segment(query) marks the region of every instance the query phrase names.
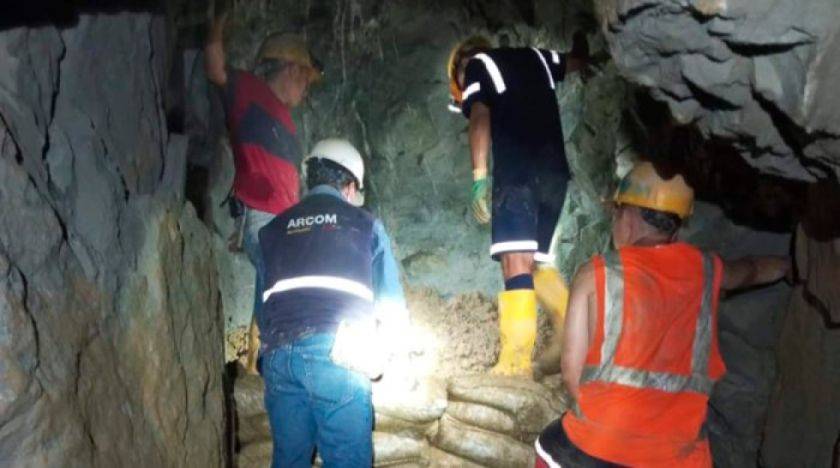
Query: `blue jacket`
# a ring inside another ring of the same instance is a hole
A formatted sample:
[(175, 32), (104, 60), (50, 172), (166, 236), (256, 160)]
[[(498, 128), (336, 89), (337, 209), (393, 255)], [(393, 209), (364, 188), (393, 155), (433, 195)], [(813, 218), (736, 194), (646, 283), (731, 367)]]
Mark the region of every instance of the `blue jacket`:
[(310, 333), (333, 333), (341, 320), (372, 313), (380, 304), (388, 304), (388, 313), (404, 314), (406, 309), (403, 291), (399, 281), (399, 274), (387, 234), (381, 222), (363, 210), (347, 203), (338, 191), (326, 184), (312, 188), (300, 203), (280, 214), (259, 232), (260, 244), (265, 266), (265, 290), (263, 294), (264, 304), (257, 319), (260, 330), (263, 351)]

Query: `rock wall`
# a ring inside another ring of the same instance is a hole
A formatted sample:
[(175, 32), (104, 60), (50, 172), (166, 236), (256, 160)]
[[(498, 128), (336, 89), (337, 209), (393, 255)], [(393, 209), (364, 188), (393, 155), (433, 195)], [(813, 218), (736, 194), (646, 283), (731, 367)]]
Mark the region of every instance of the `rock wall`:
[(650, 89), (656, 98), (667, 103), (673, 116), (681, 123), (695, 123), (705, 136), (725, 139), (752, 165), (766, 172), (806, 181), (840, 175), (840, 108), (834, 84), (840, 62), (840, 35), (836, 26), (840, 17), (840, 6), (833, 0), (809, 1), (806, 9), (798, 0), (777, 0), (766, 2), (743, 0), (596, 0), (596, 5), (612, 56), (622, 73), (629, 79)]
[(46, 22), (0, 30), (0, 206), (0, 390), (0, 460), (6, 466), (220, 466), (223, 460), (222, 319), (211, 236), (183, 199), (186, 164), (186, 138), (168, 132), (164, 111), (164, 73), (167, 53), (164, 17), (142, 12), (88, 13), (71, 17), (59, 27)]
[(838, 448), (840, 441), (840, 289), (838, 285), (840, 274), (840, 225), (835, 218), (840, 210), (840, 186), (824, 183), (812, 185), (808, 192), (809, 207), (797, 231), (795, 247), (797, 284), (785, 317), (778, 352), (779, 378), (772, 399), (761, 456), (763, 464), (770, 467), (785, 466), (838, 466), (840, 459)]

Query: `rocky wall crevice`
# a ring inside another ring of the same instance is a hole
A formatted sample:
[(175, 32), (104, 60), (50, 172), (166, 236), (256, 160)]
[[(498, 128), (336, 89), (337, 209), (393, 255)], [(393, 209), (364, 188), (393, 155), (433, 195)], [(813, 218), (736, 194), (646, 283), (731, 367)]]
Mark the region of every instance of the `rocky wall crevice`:
[(223, 324), (211, 235), (183, 199), (186, 158), (186, 138), (168, 132), (163, 109), (166, 32), (163, 17), (147, 11), (116, 11), (80, 14), (57, 26), (51, 23), (0, 30), (0, 52), (4, 65), (0, 78), (0, 266), (3, 276), (0, 300), (0, 459), (9, 466), (188, 466), (219, 466), (222, 462), (223, 417), (221, 384)]

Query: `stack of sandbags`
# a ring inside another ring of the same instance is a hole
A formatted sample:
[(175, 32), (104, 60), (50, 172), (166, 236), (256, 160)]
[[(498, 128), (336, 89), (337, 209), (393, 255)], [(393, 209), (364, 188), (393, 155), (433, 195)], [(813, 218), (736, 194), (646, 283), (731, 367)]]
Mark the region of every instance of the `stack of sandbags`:
[(467, 466), (508, 467), (533, 467), (533, 442), (543, 428), (560, 415), (565, 408), (564, 396), (552, 392), (542, 385), (526, 379), (474, 375), (452, 379), (448, 387), (449, 404), (439, 423), (439, 428), (431, 442), (434, 447), (431, 456), (433, 466)]
[(374, 453), (374, 467), (422, 467), (429, 466), (429, 441), (436, 433), (439, 420), (447, 406), (446, 383), (434, 379), (391, 381), (385, 379), (373, 385), (373, 400), (375, 411)]
[[(373, 395), (375, 411), (375, 426), (373, 434), (374, 448), (374, 466), (396, 468), (425, 467), (430, 465), (430, 453), (429, 440), (435, 435), (439, 420), (447, 407), (446, 383), (433, 380), (407, 383), (385, 381), (373, 384)], [(272, 446), (269, 424), (263, 401), (264, 389), (262, 380), (259, 376), (247, 375), (241, 368), (233, 389), (236, 414), (237, 466), (241, 468), (266, 467), (270, 465)], [(315, 466), (320, 466), (320, 460), (316, 460)]]
[[(565, 408), (565, 396), (531, 380), (481, 375), (451, 378), (449, 383), (431, 379), (409, 382), (381, 381), (373, 384), (373, 400), (375, 411), (374, 436), (374, 467), (405, 468), (438, 467), (444, 468), (509, 467), (533, 467), (533, 441), (544, 427), (559, 416)], [(263, 383), (261, 377), (240, 373), (233, 388), (236, 410), (237, 466), (241, 468), (270, 466), (272, 443), (263, 401)], [(320, 460), (315, 460), (315, 466), (320, 466)]]
[(235, 427), (237, 452), (236, 456), (237, 466), (241, 468), (252, 468), (269, 466), (271, 461), (272, 445), (268, 419), (264, 405), (264, 385), (261, 377), (247, 374), (243, 368), (238, 368), (238, 376), (234, 385), (234, 399), (236, 419)]

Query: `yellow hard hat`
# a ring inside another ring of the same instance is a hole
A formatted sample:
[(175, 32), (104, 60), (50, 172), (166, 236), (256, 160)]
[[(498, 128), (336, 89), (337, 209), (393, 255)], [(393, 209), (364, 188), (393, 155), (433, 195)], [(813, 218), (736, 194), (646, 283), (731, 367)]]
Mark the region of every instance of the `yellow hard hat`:
[(447, 73), (449, 80), (450, 93), (455, 103), (460, 104), (461, 100), (462, 91), (457, 81), (457, 68), (461, 59), (475, 51), (486, 50), (492, 47), (490, 41), (486, 38), (482, 36), (472, 36), (459, 43), (451, 50), (447, 65)]
[(617, 203), (637, 206), (674, 214), (683, 219), (687, 218), (691, 213), (693, 208), (694, 192), (692, 188), (688, 186), (682, 175), (678, 174), (666, 180), (659, 175), (651, 162), (639, 162), (634, 167), (621, 181), (614, 196), (614, 201)]
[(275, 33), (268, 36), (263, 42), (257, 55), (257, 63), (267, 60), (277, 60), (294, 63), (305, 67), (309, 69), (311, 74), (310, 78), (313, 82), (318, 80), (322, 77), (321, 67), (311, 55), (305, 41), (300, 35), (292, 33)]

